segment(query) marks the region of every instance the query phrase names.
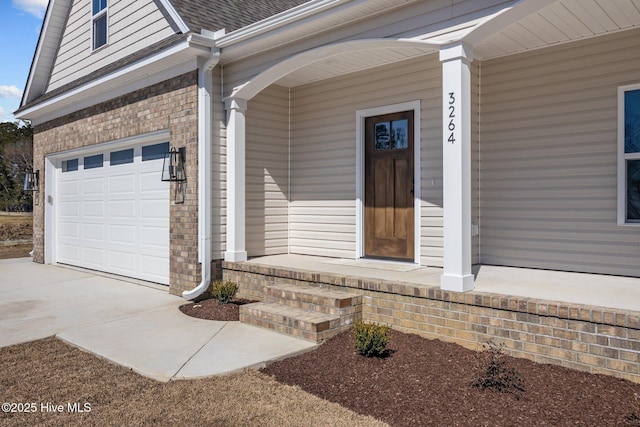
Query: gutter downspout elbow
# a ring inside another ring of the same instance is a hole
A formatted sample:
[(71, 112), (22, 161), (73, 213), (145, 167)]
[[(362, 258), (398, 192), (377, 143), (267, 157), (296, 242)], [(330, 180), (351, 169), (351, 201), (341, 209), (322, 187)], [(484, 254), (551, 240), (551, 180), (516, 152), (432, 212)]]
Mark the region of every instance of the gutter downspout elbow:
[(212, 71), (218, 63), (220, 58), (220, 53), (218, 49), (212, 48), (209, 57), (199, 58), (198, 65), (198, 237), (198, 257), (202, 270), (201, 274), (202, 280), (194, 289), (182, 292), (182, 297), (189, 300), (193, 300), (205, 292), (209, 286), (211, 278), (211, 225), (212, 203), (211, 167), (212, 161), (212, 103), (211, 96), (213, 92), (213, 84)]

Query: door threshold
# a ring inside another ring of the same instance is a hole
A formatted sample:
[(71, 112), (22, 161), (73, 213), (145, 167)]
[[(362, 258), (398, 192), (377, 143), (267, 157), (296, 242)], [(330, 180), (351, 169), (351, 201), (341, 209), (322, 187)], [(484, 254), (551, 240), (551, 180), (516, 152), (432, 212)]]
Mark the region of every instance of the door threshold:
[(337, 259), (324, 261), (325, 263), (330, 264), (372, 269), (389, 270), (406, 272), (422, 268), (422, 267), (414, 262), (394, 259), (368, 258), (360, 258), (358, 259)]

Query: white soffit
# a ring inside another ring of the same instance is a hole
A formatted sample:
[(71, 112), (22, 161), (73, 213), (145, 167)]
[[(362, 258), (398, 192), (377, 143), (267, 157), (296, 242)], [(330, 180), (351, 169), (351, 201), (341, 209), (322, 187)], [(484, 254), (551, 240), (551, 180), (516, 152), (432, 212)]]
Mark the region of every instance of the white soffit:
[(640, 0), (560, 0), (542, 9), (513, 24), (497, 34), (490, 37), (474, 47), (474, 57), (478, 59), (488, 59), (546, 47), (592, 37), (640, 27)]

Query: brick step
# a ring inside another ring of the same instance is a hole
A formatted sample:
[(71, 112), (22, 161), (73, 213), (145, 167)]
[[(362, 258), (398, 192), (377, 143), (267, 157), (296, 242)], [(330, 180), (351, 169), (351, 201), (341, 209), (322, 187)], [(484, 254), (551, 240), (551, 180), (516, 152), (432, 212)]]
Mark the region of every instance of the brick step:
[(319, 343), (338, 333), (345, 328), (339, 316), (287, 306), (271, 302), (259, 302), (240, 306), (240, 322), (268, 329), (310, 341)]
[(332, 290), (325, 288), (310, 286), (302, 286), (286, 284), (277, 284), (264, 287), (265, 302), (272, 302), (293, 307), (335, 315), (343, 317), (353, 315), (360, 312), (360, 307), (362, 303), (362, 296), (358, 294)]

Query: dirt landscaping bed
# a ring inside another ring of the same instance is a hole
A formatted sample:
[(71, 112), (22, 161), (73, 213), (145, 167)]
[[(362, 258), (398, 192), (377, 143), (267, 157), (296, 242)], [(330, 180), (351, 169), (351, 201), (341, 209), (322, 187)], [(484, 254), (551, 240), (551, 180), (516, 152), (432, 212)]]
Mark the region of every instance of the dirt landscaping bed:
[(28, 257), (33, 248), (33, 244), (31, 241), (21, 242), (4, 242), (0, 243), (0, 259), (20, 258), (24, 257)]
[(6, 214), (0, 213), (0, 259), (4, 259), (24, 257), (28, 257), (33, 247), (32, 239), (33, 231), (33, 220), (31, 215)]

